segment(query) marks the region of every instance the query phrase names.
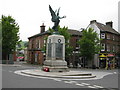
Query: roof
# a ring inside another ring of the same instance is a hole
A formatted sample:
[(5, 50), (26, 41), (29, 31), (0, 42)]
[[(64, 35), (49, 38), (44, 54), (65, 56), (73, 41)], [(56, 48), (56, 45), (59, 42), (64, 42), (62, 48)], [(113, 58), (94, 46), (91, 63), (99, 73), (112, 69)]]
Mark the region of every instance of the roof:
[(50, 33), (49, 31), (46, 31), (42, 33), (39, 33), (30, 37), (28, 37), (28, 39), (40, 36), (47, 34), (51, 34)]
[[(71, 29), (68, 29), (68, 32), (72, 35), (81, 36), (82, 35), (80, 31)], [(48, 30), (42, 33), (39, 33), (28, 38), (28, 39), (40, 36), (47, 34), (50, 34), (50, 31)]]
[(72, 35), (74, 35), (81, 36), (82, 34), (80, 31), (71, 29), (68, 29), (68, 32)]
[(119, 33), (114, 29), (111, 27), (107, 25), (101, 24), (103, 23), (96, 22), (96, 24), (100, 30), (101, 31), (105, 32), (103, 31), (108, 32), (115, 34), (118, 34), (119, 36), (120, 33)]

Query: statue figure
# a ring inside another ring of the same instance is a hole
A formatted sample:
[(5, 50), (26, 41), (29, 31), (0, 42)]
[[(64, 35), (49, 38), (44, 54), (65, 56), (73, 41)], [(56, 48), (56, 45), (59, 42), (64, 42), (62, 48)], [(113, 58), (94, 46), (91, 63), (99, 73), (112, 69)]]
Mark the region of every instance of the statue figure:
[(60, 22), (60, 20), (58, 19), (66, 18), (66, 16), (61, 17), (60, 18), (59, 13), (60, 7), (57, 12), (57, 10), (54, 12), (49, 4), (49, 10), (51, 14), (52, 18), (51, 21), (54, 22), (54, 26), (52, 28), (53, 30), (58, 31), (57, 28)]

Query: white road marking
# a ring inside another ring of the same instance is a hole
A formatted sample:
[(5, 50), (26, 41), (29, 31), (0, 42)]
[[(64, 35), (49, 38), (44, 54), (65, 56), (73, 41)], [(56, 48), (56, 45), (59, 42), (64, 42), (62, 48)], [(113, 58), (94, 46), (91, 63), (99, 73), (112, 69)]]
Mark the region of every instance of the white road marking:
[(112, 72), (115, 74), (117, 74), (117, 72)]
[(96, 85), (92, 85), (95, 87), (100, 88), (104, 88), (104, 87)]
[(69, 84), (75, 83), (76, 84), (78, 82), (74, 81), (63, 81), (66, 83), (71, 83)]
[(71, 81), (71, 83), (76, 83), (74, 84), (78, 83), (75, 81)]
[(81, 86), (85, 86), (85, 85), (77, 83), (76, 85)]
[(97, 87), (89, 86), (87, 87), (91, 88), (95, 88)]
[(71, 84), (73, 82), (69, 81), (64, 81), (64, 83), (70, 83)]
[[(71, 81), (67, 80), (69, 81), (64, 81), (64, 83), (72, 84), (73, 83), (78, 86), (87, 86), (89, 88), (104, 88), (101, 86), (95, 85), (91, 86), (90, 84), (86, 83), (82, 83), (80, 84), (75, 81)], [(20, 75), (31, 77), (40, 78), (47, 79), (51, 79), (57, 81), (62, 81), (62, 79), (51, 78), (47, 77), (42, 77), (29, 75), (21, 73), (22, 70), (18, 70), (20, 71), (16, 71), (13, 73)], [(10, 70), (10, 72), (11, 72), (11, 71)]]
[(91, 85), (87, 83), (82, 83), (80, 84), (87, 85)]

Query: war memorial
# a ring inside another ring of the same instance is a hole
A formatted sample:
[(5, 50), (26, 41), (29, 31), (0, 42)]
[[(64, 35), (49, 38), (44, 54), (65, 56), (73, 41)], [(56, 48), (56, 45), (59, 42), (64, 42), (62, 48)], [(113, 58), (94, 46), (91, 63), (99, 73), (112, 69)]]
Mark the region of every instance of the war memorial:
[(64, 18), (67, 16), (59, 17), (59, 10), (61, 9), (58, 9), (57, 13), (53, 11), (50, 5), (49, 4), (49, 8), (52, 18), (52, 22), (54, 22), (54, 26), (51, 28), (54, 30), (53, 34), (48, 36), (47, 40), (46, 55), (46, 60), (44, 61), (44, 65), (39, 69), (22, 70), (15, 72), (18, 74), (22, 74), (20, 73), (34, 76), (37, 76), (51, 78), (68, 79), (83, 79), (92, 78), (96, 79), (96, 75), (94, 73), (88, 72), (82, 71), (84, 70), (78, 71), (70, 70), (67, 66), (67, 62), (65, 60), (65, 41), (64, 36), (60, 35), (57, 28), (60, 22), (60, 19)]

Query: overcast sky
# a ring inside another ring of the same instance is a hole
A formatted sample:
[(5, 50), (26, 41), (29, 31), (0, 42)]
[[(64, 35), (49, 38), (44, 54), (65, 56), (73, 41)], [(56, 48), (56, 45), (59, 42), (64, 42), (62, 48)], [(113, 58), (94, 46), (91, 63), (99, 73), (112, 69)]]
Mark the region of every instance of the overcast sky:
[(61, 27), (65, 26), (69, 28), (70, 29), (80, 30), (80, 28), (86, 28), (89, 24), (91, 20), (96, 20), (101, 23), (105, 24), (105, 22), (112, 21), (113, 21), (113, 28), (118, 31), (118, 1), (120, 0), (1, 0), (0, 11), (1, 16), (2, 14), (7, 16), (10, 15), (14, 18), (19, 25), (20, 27), (20, 39), (24, 40), (22, 41), (27, 41), (30, 36), (37, 34), (40, 32), (40, 24), (41, 26), (43, 22), (44, 23), (46, 27), (46, 30), (48, 30), (48, 28), (53, 26), (53, 24), (51, 20), (51, 15), (49, 11), (49, 6), (50, 4), (54, 11), (60, 7), (61, 7), (60, 12), (60, 16), (66, 16), (66, 18), (62, 19), (61, 18), (60, 25)]

